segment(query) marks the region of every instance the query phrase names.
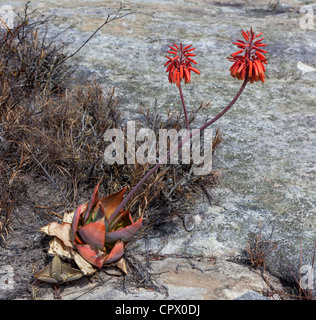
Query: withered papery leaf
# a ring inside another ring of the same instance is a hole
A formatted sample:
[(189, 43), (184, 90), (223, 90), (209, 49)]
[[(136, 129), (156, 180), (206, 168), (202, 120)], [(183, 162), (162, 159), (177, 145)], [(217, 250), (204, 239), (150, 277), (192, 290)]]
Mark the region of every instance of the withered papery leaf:
[(75, 248), (73, 244), (72, 238), (71, 225), (72, 224), (66, 223), (60, 224), (56, 222), (53, 222), (41, 228), (40, 230), (45, 233), (51, 236), (54, 236), (58, 238), (63, 241), (64, 245), (71, 248)]
[(125, 259), (123, 257), (117, 262), (116, 266), (121, 270), (125, 273), (123, 274), (127, 274), (127, 267)]

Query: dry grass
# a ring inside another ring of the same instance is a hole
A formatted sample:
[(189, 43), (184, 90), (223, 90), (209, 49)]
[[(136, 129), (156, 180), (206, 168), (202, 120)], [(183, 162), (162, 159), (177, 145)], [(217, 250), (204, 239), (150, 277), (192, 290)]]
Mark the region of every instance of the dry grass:
[[(249, 265), (252, 270), (257, 273), (257, 269), (269, 289), (267, 294), (273, 296), (275, 293), (279, 299), (292, 300), (315, 300), (315, 287), (311, 288), (302, 288), (302, 276), (301, 272), (302, 262), (302, 242), (300, 245), (300, 264), (298, 273), (298, 277), (293, 270), (289, 267), (290, 274), (288, 278), (284, 280), (284, 290), (276, 290), (269, 281), (266, 266), (266, 258), (278, 245), (275, 241), (271, 241), (273, 231), (267, 238), (263, 237), (261, 225), (259, 223), (258, 229), (259, 229), (258, 233), (254, 235), (248, 244), (244, 253), (243, 262)], [(315, 265), (316, 247), (316, 242), (315, 242), (311, 264), (307, 265), (313, 270)], [(304, 276), (307, 276), (306, 271)]]
[(294, 293), (294, 294), (287, 295), (292, 298), (298, 300), (314, 300), (316, 299), (315, 290), (315, 284), (314, 271), (316, 251), (316, 240), (315, 242), (313, 250), (313, 254), (311, 263), (307, 266), (311, 269), (310, 270), (305, 270), (305, 276), (308, 277), (308, 273), (309, 271), (313, 274), (311, 274), (311, 279), (313, 283), (313, 287), (312, 288), (301, 284), (303, 284), (302, 273), (301, 273), (303, 265), (302, 262), (302, 240), (301, 238), (300, 249), (300, 261), (299, 276), (296, 276), (295, 274), (289, 266), (290, 271), (294, 281), (292, 281), (293, 285), (292, 285)]
[(252, 269), (256, 269), (263, 268), (265, 271), (265, 265), (266, 267), (265, 261), (266, 257), (276, 248), (278, 244), (274, 241), (271, 241), (272, 233), (271, 234), (268, 238), (264, 238), (262, 235), (262, 231), (261, 224), (259, 224), (259, 230), (258, 234), (254, 235), (250, 242), (247, 246), (246, 251), (246, 259)]
[(66, 56), (64, 53), (67, 44), (56, 41), (56, 38), (61, 35), (59, 34), (49, 40), (47, 36), (48, 27), (54, 18), (52, 17), (32, 19), (34, 11), (29, 13), (27, 2), (23, 15), (19, 14), (17, 20), (17, 24), (15, 28), (1, 31), (0, 43), (1, 61), (0, 59), (1, 93), (0, 107), (4, 108), (8, 103), (12, 108), (28, 97), (32, 100), (36, 92), (50, 92), (59, 88), (72, 73), (71, 68), (62, 63)]

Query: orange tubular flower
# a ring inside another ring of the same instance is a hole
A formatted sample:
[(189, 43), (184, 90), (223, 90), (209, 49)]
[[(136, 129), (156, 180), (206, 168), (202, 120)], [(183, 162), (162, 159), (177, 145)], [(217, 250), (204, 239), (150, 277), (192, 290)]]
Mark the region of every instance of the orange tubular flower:
[(164, 66), (168, 66), (165, 72), (169, 72), (169, 83), (175, 83), (179, 87), (181, 80), (184, 79), (186, 84), (191, 81), (191, 71), (196, 72), (194, 73), (200, 74), (200, 71), (196, 68), (192, 67), (192, 64), (198, 64), (192, 57), (196, 56), (191, 52), (197, 48), (191, 48), (192, 44), (185, 47), (182, 46), (182, 42), (179, 46), (174, 43), (173, 42), (173, 46), (169, 46), (170, 50), (167, 52), (175, 56), (173, 57), (165, 56), (168, 60)]
[(260, 48), (266, 46), (266, 44), (261, 43), (264, 38), (256, 39), (263, 34), (262, 32), (256, 35), (251, 28), (251, 30), (246, 32), (242, 30), (242, 34), (245, 40), (237, 40), (237, 42), (232, 42), (240, 49), (235, 52), (227, 59), (234, 63), (233, 64), (230, 69), (231, 75), (235, 78), (242, 80), (247, 76), (251, 83), (261, 80), (263, 83), (265, 80), (265, 72), (266, 70), (264, 65), (267, 64), (267, 60), (264, 54), (269, 52)]

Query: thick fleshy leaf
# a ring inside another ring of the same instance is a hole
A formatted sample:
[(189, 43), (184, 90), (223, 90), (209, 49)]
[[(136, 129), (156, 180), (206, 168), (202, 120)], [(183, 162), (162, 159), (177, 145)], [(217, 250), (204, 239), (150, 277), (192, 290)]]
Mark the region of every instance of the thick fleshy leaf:
[(113, 248), (112, 249), (110, 253), (104, 262), (104, 264), (108, 264), (112, 263), (116, 261), (122, 257), (124, 253), (124, 243), (121, 241), (117, 241)]
[(111, 230), (109, 231), (114, 231), (121, 228), (126, 227), (132, 224), (133, 222), (133, 220), (128, 210), (121, 212), (117, 218), (111, 223), (110, 228)]
[(82, 239), (86, 244), (89, 244), (101, 250), (102, 250), (104, 246), (105, 236), (106, 229), (105, 228), (104, 219), (100, 219), (99, 221), (88, 224), (78, 229), (77, 231)]
[(108, 219), (109, 219), (114, 211), (122, 201), (123, 199), (123, 197), (126, 191), (126, 186), (119, 191), (110, 195), (107, 196), (99, 200), (104, 209), (105, 207), (106, 217)]
[(81, 238), (78, 233), (78, 231), (75, 235), (74, 244), (84, 244), (83, 240)]
[(77, 230), (78, 226), (79, 220), (82, 214), (86, 211), (88, 204), (89, 203), (86, 203), (79, 205), (76, 210), (72, 221), (72, 229), (74, 233), (75, 234)]
[(104, 217), (104, 222), (106, 230), (106, 233), (110, 231), (110, 224), (105, 215)]
[(53, 222), (41, 228), (40, 230), (45, 233), (51, 236), (55, 236), (59, 238), (64, 244), (65, 246), (69, 247), (74, 248), (73, 241), (73, 235), (71, 231), (71, 224), (67, 223), (60, 224), (56, 222)]
[(101, 219), (101, 218), (105, 217), (105, 211), (103, 207), (101, 205), (99, 201), (98, 203), (93, 211), (91, 215), (92, 219), (92, 222), (95, 222)]
[(67, 282), (79, 279), (80, 278), (84, 275), (83, 274), (81, 271), (71, 267), (63, 263), (62, 264), (62, 271), (61, 276), (64, 280), (64, 282)]
[(50, 283), (60, 283), (72, 281), (81, 278), (83, 275), (81, 271), (73, 268), (62, 262), (62, 260), (57, 256), (55, 256), (48, 266), (47, 266), (39, 272), (37, 274), (33, 275), (39, 280)]
[(124, 228), (122, 228), (112, 232), (106, 233), (105, 238), (105, 244), (110, 243), (117, 242), (115, 241), (121, 240), (125, 243), (131, 240), (131, 239), (138, 231), (141, 227), (142, 225), (143, 217), (142, 217), (132, 224)]
[[(99, 210), (100, 206), (99, 202), (97, 202), (94, 206), (92, 210), (91, 210), (89, 215), (88, 216), (87, 220), (83, 223), (86, 225), (89, 224), (95, 221), (93, 221), (97, 214)], [(87, 214), (86, 212), (85, 215)]]
[(90, 200), (87, 211), (85, 213), (84, 218), (84, 222), (85, 224), (90, 214), (90, 211), (95, 207), (97, 202), (98, 202), (99, 198), (98, 197), (98, 190), (99, 184), (97, 184), (91, 197)]
[(101, 268), (104, 262), (107, 257), (107, 254), (93, 247), (88, 244), (80, 245), (77, 244), (76, 246), (78, 251), (83, 258), (90, 263), (95, 266), (99, 268)]

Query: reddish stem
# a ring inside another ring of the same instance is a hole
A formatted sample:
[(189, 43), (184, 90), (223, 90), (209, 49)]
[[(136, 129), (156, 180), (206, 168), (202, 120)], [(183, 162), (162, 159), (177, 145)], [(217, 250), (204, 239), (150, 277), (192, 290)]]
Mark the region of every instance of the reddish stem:
[(190, 130), (188, 118), (187, 111), (183, 95), (181, 86), (181, 82), (180, 80), (179, 87), (179, 91), (182, 103), (185, 116), (185, 118), (187, 130)]
[(163, 164), (167, 161), (167, 160), (175, 151), (180, 149), (184, 143), (190, 139), (196, 134), (202, 131), (210, 125), (216, 121), (228, 111), (233, 105), (237, 100), (245, 88), (248, 81), (248, 77), (246, 77), (241, 87), (236, 95), (233, 100), (229, 103), (225, 109), (224, 109), (216, 116), (198, 129), (191, 133), (191, 132), (179, 142), (179, 144), (169, 151), (166, 156), (159, 161), (136, 185), (123, 200), (113, 213), (109, 219), (109, 224), (113, 221), (126, 204), (143, 184), (147, 179), (151, 175)]
[(206, 123), (202, 126), (201, 126), (199, 130), (203, 131), (204, 129), (216, 121), (228, 111), (233, 105), (237, 100), (243, 91), (248, 81), (248, 76), (247, 76), (244, 81), (241, 87), (238, 92), (234, 98), (225, 109), (224, 109), (216, 116), (211, 120)]

